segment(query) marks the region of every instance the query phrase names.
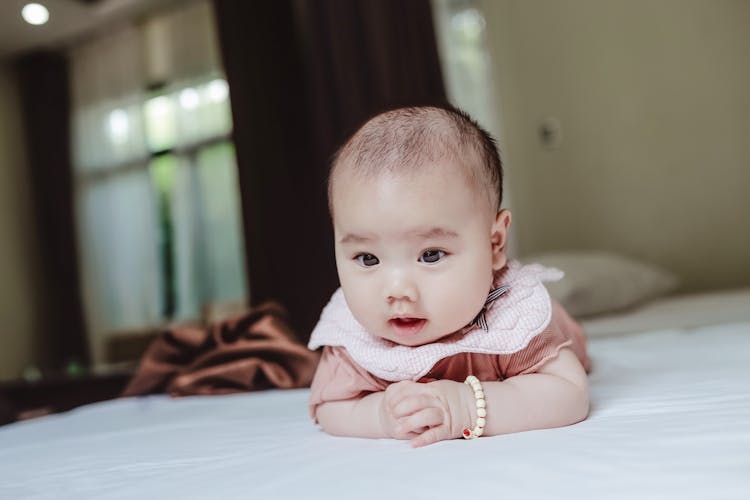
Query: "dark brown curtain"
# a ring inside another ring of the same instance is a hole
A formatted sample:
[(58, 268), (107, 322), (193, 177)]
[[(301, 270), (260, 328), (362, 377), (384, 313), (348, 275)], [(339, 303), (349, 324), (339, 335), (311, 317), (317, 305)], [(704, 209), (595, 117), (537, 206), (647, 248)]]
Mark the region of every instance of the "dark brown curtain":
[(326, 183), (329, 159), (339, 144), (367, 118), (380, 111), (397, 106), (446, 102), (428, 0), (271, 0), (247, 2), (231, 0), (214, 0), (223, 60), (230, 88), (242, 199), (250, 294), (254, 305), (269, 299), (277, 300), (289, 310), (293, 327), (305, 342), (328, 298), (338, 285), (333, 254), (332, 232), (327, 210)]
[(17, 60), (15, 65), (19, 81), (29, 172), (31, 181), (34, 211), (44, 280), (39, 300), (43, 310), (39, 320), (43, 333), (40, 343), (40, 355), (44, 368), (61, 369), (70, 361), (86, 363), (90, 360), (84, 325), (77, 259), (76, 233), (74, 223), (73, 179), (70, 143), (70, 104), (67, 60), (63, 54), (55, 52), (38, 52), (26, 55)]

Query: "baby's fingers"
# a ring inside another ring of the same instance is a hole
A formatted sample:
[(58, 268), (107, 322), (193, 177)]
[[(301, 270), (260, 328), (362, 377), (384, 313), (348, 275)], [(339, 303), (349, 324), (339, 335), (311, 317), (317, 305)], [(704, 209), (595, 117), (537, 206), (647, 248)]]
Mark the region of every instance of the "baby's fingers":
[(439, 410), (435, 408), (426, 408), (411, 415), (398, 419), (398, 426), (399, 430), (405, 433), (420, 433), (432, 427), (442, 425), (444, 418), (443, 413)]
[(440, 425), (431, 428), (422, 433), (418, 436), (410, 440), (411, 447), (420, 447), (425, 446), (450, 438), (450, 434), (446, 425)]
[(402, 398), (399, 402), (394, 404), (391, 411), (394, 418), (401, 418), (418, 412), (421, 410), (432, 407), (436, 407), (434, 400), (430, 395), (424, 394)]

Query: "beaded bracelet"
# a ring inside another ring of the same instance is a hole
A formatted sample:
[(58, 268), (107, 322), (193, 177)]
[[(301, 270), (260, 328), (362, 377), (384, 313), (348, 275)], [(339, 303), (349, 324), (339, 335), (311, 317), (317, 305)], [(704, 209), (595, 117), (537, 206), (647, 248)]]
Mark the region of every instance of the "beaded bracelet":
[(486, 417), (487, 413), (486, 408), (486, 403), (482, 386), (479, 380), (476, 376), (470, 375), (465, 379), (464, 383), (470, 386), (474, 392), (475, 400), (476, 398), (477, 420), (473, 429), (465, 428), (462, 434), (464, 439), (473, 439), (479, 437), (483, 434), (486, 421)]

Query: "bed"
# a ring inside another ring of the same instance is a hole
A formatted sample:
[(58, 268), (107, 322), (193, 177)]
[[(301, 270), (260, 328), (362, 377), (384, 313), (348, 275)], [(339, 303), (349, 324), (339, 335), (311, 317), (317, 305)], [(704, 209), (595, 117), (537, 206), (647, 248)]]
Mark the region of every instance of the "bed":
[(163, 395), (121, 399), (81, 407), (69, 412), (0, 427), (0, 499), (158, 499), (395, 498), (566, 498), (749, 499), (750, 491), (750, 289), (657, 300), (633, 311), (585, 321), (594, 368), (590, 376), (592, 408), (588, 420), (569, 427), (477, 439), (443, 442), (421, 449), (411, 449), (405, 442), (330, 437), (311, 424), (306, 407), (307, 389), (171, 399)]

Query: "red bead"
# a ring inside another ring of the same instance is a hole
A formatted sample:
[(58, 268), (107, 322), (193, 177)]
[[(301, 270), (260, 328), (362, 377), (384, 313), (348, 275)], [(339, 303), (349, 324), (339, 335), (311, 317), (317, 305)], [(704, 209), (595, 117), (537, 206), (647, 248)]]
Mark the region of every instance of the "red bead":
[(471, 433), (472, 432), (468, 429), (464, 429), (463, 431), (463, 435), (467, 437), (469, 437)]

